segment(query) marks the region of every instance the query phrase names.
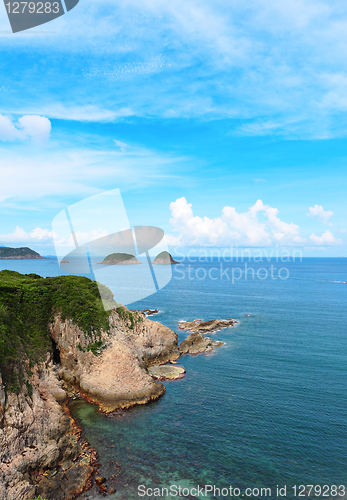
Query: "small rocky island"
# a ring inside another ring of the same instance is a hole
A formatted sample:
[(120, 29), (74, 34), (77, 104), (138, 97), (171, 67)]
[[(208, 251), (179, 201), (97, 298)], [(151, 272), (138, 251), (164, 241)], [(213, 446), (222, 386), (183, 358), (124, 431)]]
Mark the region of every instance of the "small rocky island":
[(25, 260), (32, 259), (45, 259), (40, 254), (34, 251), (27, 247), (14, 248), (6, 247), (0, 247), (0, 260), (21, 259)]
[(98, 264), (107, 265), (132, 265), (141, 264), (141, 262), (133, 255), (125, 253), (113, 253), (104, 258), (105, 259), (101, 262), (96, 263)]
[(197, 333), (213, 333), (222, 329), (227, 328), (232, 328), (236, 326), (239, 322), (234, 319), (229, 318), (225, 320), (215, 320), (205, 321), (201, 319), (197, 319), (189, 322), (185, 321), (181, 321), (179, 324), (179, 328), (182, 330), (186, 330), (190, 332)]
[(155, 315), (159, 313), (160, 311), (157, 309), (151, 309), (147, 308), (141, 311), (141, 312), (145, 314), (146, 317), (153, 315)]
[(153, 264), (160, 265), (170, 265), (179, 264), (179, 262), (175, 261), (172, 257), (170, 253), (166, 251), (164, 251), (159, 254), (158, 254), (156, 258), (154, 259)]

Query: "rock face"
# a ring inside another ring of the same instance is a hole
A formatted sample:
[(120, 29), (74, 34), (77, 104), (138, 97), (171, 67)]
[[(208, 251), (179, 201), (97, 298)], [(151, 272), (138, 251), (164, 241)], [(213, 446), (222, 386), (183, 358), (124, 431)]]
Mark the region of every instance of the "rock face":
[(130, 265), (141, 264), (141, 263), (134, 255), (123, 253), (114, 253), (109, 255), (101, 262), (100, 262), (96, 264), (111, 265)]
[(66, 405), (67, 395), (62, 388), (53, 363), (48, 364), (33, 368), (33, 374), (31, 378), (32, 395), (25, 389), (19, 394), (9, 393), (5, 402), (5, 393), (0, 379), (0, 500), (27, 500), (41, 494), (43, 498), (58, 500), (71, 500), (77, 492), (82, 492), (88, 483), (93, 473), (93, 463), (96, 457), (95, 451), (90, 449), (85, 441), (81, 440), (80, 430), (70, 416)]
[(181, 354), (186, 354), (188, 353), (194, 355), (196, 354), (212, 352), (214, 349), (214, 347), (220, 347), (225, 343), (218, 341), (214, 341), (198, 332), (196, 332), (189, 335), (185, 340), (181, 342), (179, 346), (179, 350)]
[(182, 330), (186, 330), (190, 332), (212, 333), (221, 329), (226, 328), (233, 328), (239, 323), (236, 319), (229, 319), (223, 320), (218, 320), (204, 321), (200, 319), (195, 320), (190, 322), (181, 321), (179, 324), (179, 328)]
[(165, 388), (162, 384), (156, 383), (148, 373), (147, 368), (153, 364), (164, 363), (179, 356), (177, 344), (177, 334), (170, 329), (156, 322), (151, 321), (139, 312), (130, 312), (125, 306), (112, 311), (110, 318), (110, 331), (101, 333), (101, 341), (97, 344), (100, 348), (97, 357), (88, 348), (90, 341), (79, 328), (69, 320), (62, 322), (58, 315), (51, 327), (51, 334), (60, 352), (61, 365), (59, 376), (70, 386), (74, 386), (89, 400), (97, 404), (101, 410), (107, 413), (114, 411), (119, 408), (127, 408), (136, 404), (144, 404), (159, 397), (165, 392)]
[(175, 261), (174, 260), (171, 255), (171, 254), (165, 251), (164, 251), (157, 255), (157, 256), (153, 262), (153, 264), (162, 265), (170, 265), (179, 264), (179, 262)]
[(26, 259), (24, 260), (33, 259), (44, 259), (44, 257), (43, 257), (36, 252), (27, 247), (16, 248), (4, 247), (0, 249), (0, 259), (7, 259), (5, 260), (14, 259)]

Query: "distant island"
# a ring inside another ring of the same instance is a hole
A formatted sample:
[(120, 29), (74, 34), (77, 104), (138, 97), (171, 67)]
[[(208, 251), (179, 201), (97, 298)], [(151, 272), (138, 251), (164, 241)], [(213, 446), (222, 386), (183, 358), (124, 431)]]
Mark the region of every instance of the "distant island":
[(157, 255), (157, 256), (153, 262), (153, 264), (162, 265), (170, 265), (179, 264), (179, 262), (175, 261), (174, 260), (169, 252), (165, 251), (164, 251)]
[(125, 253), (115, 253), (108, 255), (102, 262), (98, 262), (97, 264), (110, 265), (130, 265), (141, 264), (141, 262), (133, 255)]
[(3, 259), (38, 259), (45, 259), (41, 255), (27, 247), (16, 248), (4, 247), (0, 247), (0, 260)]

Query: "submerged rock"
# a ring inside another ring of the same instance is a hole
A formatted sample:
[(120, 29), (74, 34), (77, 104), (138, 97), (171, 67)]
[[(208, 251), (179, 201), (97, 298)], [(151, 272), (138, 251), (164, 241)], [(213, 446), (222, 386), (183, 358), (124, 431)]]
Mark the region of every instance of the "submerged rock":
[(183, 321), (179, 322), (179, 328), (182, 330), (186, 330), (190, 332), (211, 333), (220, 330), (224, 328), (232, 328), (236, 326), (239, 322), (234, 319), (229, 318), (225, 320), (215, 320), (205, 321), (201, 319), (197, 319), (189, 322)]

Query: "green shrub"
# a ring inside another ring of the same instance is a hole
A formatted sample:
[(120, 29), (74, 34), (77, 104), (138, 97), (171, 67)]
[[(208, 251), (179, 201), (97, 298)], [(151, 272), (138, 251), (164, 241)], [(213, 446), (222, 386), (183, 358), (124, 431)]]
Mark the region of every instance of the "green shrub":
[(133, 313), (125, 308), (126, 307), (117, 307), (116, 310), (120, 318), (124, 321), (130, 323), (129, 328), (132, 329), (134, 328), (135, 322), (134, 313)]
[[(44, 278), (34, 274), (22, 275), (13, 271), (0, 271), (0, 369), (5, 387), (8, 391), (18, 393), (26, 378), (23, 368), (23, 360), (29, 360), (29, 369), (36, 363), (43, 360), (48, 352), (52, 353), (52, 343), (49, 333), (49, 324), (53, 321), (55, 313), (60, 313), (63, 320), (70, 319), (79, 326), (91, 341), (90, 350), (94, 353), (101, 348), (100, 337), (101, 330), (109, 331), (109, 312), (105, 311), (101, 300), (97, 283), (85, 277), (71, 276), (63, 276)], [(110, 304), (117, 305), (113, 298), (112, 292), (104, 286), (103, 294), (107, 294), (107, 300)], [(32, 390), (31, 386), (27, 384), (29, 395)], [(33, 374), (28, 370), (27, 375)], [(99, 339), (96, 343), (95, 336)]]

